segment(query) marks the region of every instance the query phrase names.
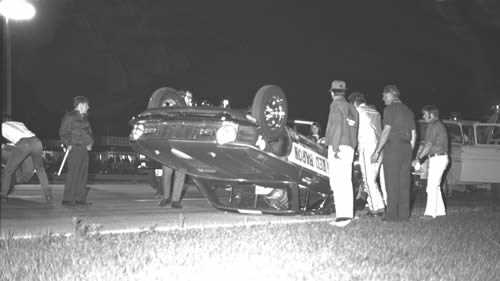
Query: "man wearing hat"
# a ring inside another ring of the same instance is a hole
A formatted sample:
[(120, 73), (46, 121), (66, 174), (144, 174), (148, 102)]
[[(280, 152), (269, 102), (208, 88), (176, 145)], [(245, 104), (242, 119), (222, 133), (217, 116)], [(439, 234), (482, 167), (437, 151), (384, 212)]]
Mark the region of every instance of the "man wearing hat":
[(383, 115), (383, 129), (375, 150), (371, 158), (372, 162), (378, 162), (382, 148), (384, 152), (382, 163), (383, 163), (387, 193), (387, 206), (385, 220), (394, 221), (408, 220), (410, 215), (410, 171), (412, 155), (412, 151), (415, 145), (416, 135), (414, 114), (400, 99), (400, 93), (396, 85), (386, 85), (383, 90), (383, 100), (386, 106)]
[(87, 117), (87, 113), (89, 108), (89, 100), (83, 96), (77, 96), (73, 98), (74, 110), (66, 113), (62, 120), (59, 132), (61, 141), (66, 147), (68, 155), (67, 161), (68, 163), (68, 168), (65, 181), (62, 204), (68, 206), (80, 205), (87, 206), (91, 204), (87, 201), (87, 197), (89, 189), (87, 186), (89, 157), (88, 153), (92, 148), (94, 142), (91, 127)]
[(357, 145), (358, 113), (354, 107), (346, 101), (345, 96), (347, 88), (345, 81), (336, 80), (331, 83), (330, 92), (333, 100), (330, 106), (330, 109), (325, 137), (328, 148), (329, 174), (330, 184), (333, 193), (336, 212), (336, 220), (330, 223), (335, 226), (343, 227), (350, 223), (354, 216), (354, 204), (352, 178), (352, 166), (354, 155), (354, 150)]

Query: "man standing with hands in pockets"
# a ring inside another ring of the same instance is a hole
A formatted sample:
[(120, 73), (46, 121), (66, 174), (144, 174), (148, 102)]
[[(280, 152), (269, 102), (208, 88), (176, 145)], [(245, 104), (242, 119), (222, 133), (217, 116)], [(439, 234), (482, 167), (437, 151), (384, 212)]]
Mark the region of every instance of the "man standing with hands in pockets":
[(92, 203), (87, 202), (87, 197), (89, 189), (87, 186), (89, 156), (88, 152), (92, 149), (93, 142), (92, 130), (87, 117), (87, 113), (89, 108), (89, 102), (87, 98), (83, 96), (76, 96), (73, 100), (74, 110), (65, 114), (59, 130), (61, 141), (67, 148), (68, 152), (68, 168), (65, 181), (62, 204), (68, 206), (80, 205), (87, 206)]
[(352, 167), (354, 155), (354, 150), (357, 145), (358, 113), (352, 104), (348, 103), (345, 98), (347, 88), (344, 81), (336, 80), (331, 83), (330, 91), (333, 100), (330, 106), (328, 121), (325, 137), (328, 148), (329, 174), (330, 182), (330, 186), (333, 191), (336, 217), (335, 221), (330, 223), (335, 226), (343, 227), (350, 223), (354, 216), (354, 200), (352, 180)]

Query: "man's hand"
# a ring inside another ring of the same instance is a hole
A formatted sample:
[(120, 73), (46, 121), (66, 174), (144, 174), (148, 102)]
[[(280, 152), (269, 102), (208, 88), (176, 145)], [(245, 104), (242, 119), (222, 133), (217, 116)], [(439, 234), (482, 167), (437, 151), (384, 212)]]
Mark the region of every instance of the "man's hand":
[(416, 171), (420, 170), (421, 166), (420, 161), (417, 159), (416, 159), (412, 161), (411, 165), (414, 169)]
[(92, 150), (92, 145), (90, 144), (86, 146), (86, 147), (88, 151)]
[(371, 162), (374, 163), (378, 162), (378, 159), (380, 155), (380, 152), (376, 151), (375, 150), (371, 157)]
[(333, 157), (336, 159), (340, 159), (339, 154), (338, 156), (339, 151), (334, 151), (333, 153)]
[(68, 151), (72, 149), (72, 145), (68, 145), (65, 149), (62, 150), (64, 151)]

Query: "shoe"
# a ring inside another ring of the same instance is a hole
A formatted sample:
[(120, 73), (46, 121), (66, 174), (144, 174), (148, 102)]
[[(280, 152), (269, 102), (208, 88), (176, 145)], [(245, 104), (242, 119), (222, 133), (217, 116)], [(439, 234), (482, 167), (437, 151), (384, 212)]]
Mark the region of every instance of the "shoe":
[(43, 195), (46, 202), (47, 203), (54, 203), (52, 202), (53, 200), (52, 193), (47, 193)]
[(88, 206), (92, 205), (92, 203), (87, 201), (75, 201), (75, 205), (82, 206)]
[(72, 201), (68, 201), (64, 200), (60, 203), (64, 206), (75, 206), (75, 203)]
[(158, 204), (161, 207), (163, 207), (169, 204), (170, 202), (171, 204), (171, 202), (170, 198), (163, 198), (163, 200), (162, 198)]
[(369, 211), (367, 214), (368, 216), (373, 217), (382, 217), (384, 216), (384, 212), (383, 210), (381, 211)]
[(173, 202), (172, 202), (171, 206), (172, 208), (181, 209), (182, 207), (181, 203), (179, 202), (181, 201), (175, 201)]
[(424, 216), (420, 216), (419, 219), (427, 221), (435, 219), (434, 217), (427, 215), (422, 215)]
[(334, 221), (330, 222), (331, 225), (339, 227), (344, 227), (349, 224), (352, 220), (351, 218), (342, 217), (340, 218), (336, 218)]

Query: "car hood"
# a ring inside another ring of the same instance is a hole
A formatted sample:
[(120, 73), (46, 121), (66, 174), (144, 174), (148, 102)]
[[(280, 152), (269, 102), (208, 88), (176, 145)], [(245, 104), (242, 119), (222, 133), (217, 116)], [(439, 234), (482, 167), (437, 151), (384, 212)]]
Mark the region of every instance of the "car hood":
[(261, 183), (277, 183), (296, 182), (298, 177), (298, 170), (294, 165), (269, 153), (266, 153), (251, 146), (225, 145), (221, 145), (211, 142), (199, 142), (180, 140), (149, 139), (145, 140), (140, 139), (132, 143), (135, 149), (163, 164), (172, 168), (184, 170), (188, 174), (195, 177), (199, 177), (216, 180), (222, 179), (226, 181)]

